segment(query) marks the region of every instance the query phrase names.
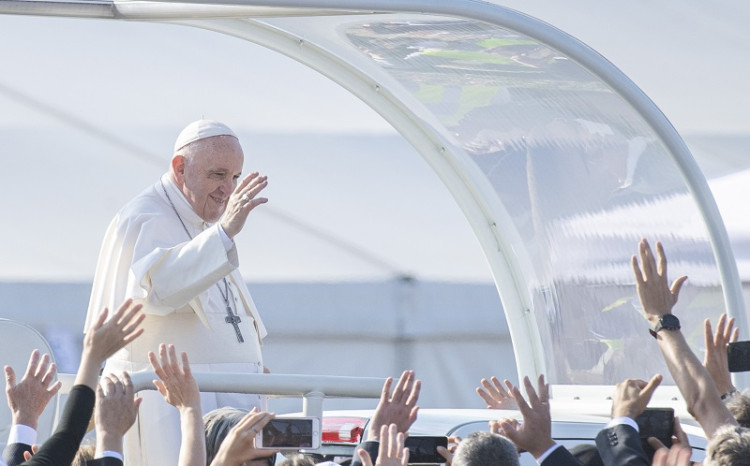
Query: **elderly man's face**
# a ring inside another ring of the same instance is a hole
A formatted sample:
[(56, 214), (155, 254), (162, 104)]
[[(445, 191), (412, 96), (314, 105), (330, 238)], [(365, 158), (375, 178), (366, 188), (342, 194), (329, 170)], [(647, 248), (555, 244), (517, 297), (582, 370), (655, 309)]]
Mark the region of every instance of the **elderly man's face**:
[(176, 182), (194, 210), (205, 222), (217, 222), (225, 210), (229, 197), (235, 188), (241, 174), (244, 158), (240, 144), (236, 138), (229, 136), (216, 136), (192, 143), (189, 147), (189, 157), (183, 158), (182, 163), (178, 162), (174, 167)]

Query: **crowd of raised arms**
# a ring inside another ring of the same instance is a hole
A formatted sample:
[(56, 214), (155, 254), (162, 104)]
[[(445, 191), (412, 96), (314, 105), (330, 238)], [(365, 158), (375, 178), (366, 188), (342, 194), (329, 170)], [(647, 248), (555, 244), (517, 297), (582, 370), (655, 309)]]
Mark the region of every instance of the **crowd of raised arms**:
[[(55, 381), (56, 369), (49, 356), (32, 351), (25, 374), (19, 381), (12, 367), (6, 366), (7, 396), (13, 423), (1, 465), (123, 465), (123, 435), (134, 424), (140, 403), (128, 374), (98, 376), (103, 361), (142, 334), (139, 324), (145, 318), (139, 306), (128, 300), (110, 318), (106, 309), (85, 335), (80, 366), (58, 427), (41, 446), (35, 445), (38, 418), (62, 385)], [(644, 411), (663, 376), (657, 373), (649, 380), (628, 379), (618, 384), (612, 399), (612, 420), (596, 437), (596, 446), (586, 445), (569, 450), (552, 440), (548, 385), (541, 375), (534, 385), (527, 376), (523, 381), (526, 397), (509, 380), (483, 379), (477, 391), (489, 408), (519, 410), (523, 420), (504, 418), (490, 423), (490, 432), (478, 432), (463, 439), (451, 438), (448, 448), (438, 448), (446, 464), (456, 466), (519, 465), (519, 451), (527, 451), (542, 465), (639, 465), (682, 466), (691, 464), (691, 448), (677, 418), (674, 423), (673, 444), (669, 449), (653, 438), (648, 440), (654, 454), (648, 455), (642, 446), (635, 418)], [(657, 242), (655, 254), (646, 240), (641, 240), (632, 264), (643, 314), (653, 328), (664, 360), (691, 413), (709, 440), (703, 465), (750, 465), (750, 400), (732, 384), (727, 361), (727, 345), (738, 338), (733, 319), (722, 314), (715, 329), (705, 320), (706, 357), (702, 363), (689, 347), (678, 325), (669, 326), (670, 316), (686, 277), (679, 277), (670, 285), (667, 279), (667, 261), (662, 245)], [(223, 408), (202, 415), (199, 390), (190, 370), (188, 355), (183, 352), (179, 357), (173, 345), (162, 344), (147, 356), (158, 379), (153, 382), (165, 401), (178, 409), (182, 426), (179, 466), (257, 466), (275, 464), (276, 451), (255, 447), (256, 434), (274, 417), (274, 413)], [(378, 405), (350, 464), (354, 465), (407, 465), (410, 459), (403, 440), (417, 417), (420, 383), (413, 371), (404, 371), (394, 388), (392, 378), (386, 380)], [(97, 445), (80, 446), (93, 414)], [(279, 463), (290, 465), (315, 465), (313, 459), (302, 454)]]

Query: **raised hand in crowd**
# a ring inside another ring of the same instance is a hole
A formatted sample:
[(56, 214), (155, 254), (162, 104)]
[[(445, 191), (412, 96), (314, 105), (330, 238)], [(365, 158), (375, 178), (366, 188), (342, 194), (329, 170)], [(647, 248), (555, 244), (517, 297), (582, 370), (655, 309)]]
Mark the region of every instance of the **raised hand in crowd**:
[[(405, 435), (403, 431), (400, 431), (398, 426), (393, 423), (389, 425), (382, 425), (378, 436), (380, 441), (377, 459), (375, 463), (376, 466), (408, 466), (409, 450), (404, 445)], [(373, 466), (372, 460), (368, 452), (360, 448), (357, 452), (361, 461), (364, 466)]]
[(135, 421), (142, 399), (135, 397), (133, 384), (130, 377), (127, 373), (123, 373), (121, 379), (112, 373), (102, 377), (96, 391), (96, 404), (94, 414), (96, 430), (96, 455), (100, 456), (104, 451), (123, 453), (123, 437)]
[(418, 410), (417, 403), (421, 386), (421, 381), (415, 378), (414, 370), (408, 370), (403, 372), (391, 395), (390, 391), (393, 380), (390, 376), (384, 384), (379, 402), (369, 423), (366, 440), (377, 441), (380, 435), (381, 427), (395, 424), (399, 432), (406, 434), (411, 426), (417, 420)]
[(145, 317), (141, 311), (142, 305), (135, 305), (132, 299), (128, 299), (120, 307), (107, 321), (108, 312), (105, 308), (85, 335), (83, 342), (83, 348), (80, 365), (75, 381), (75, 385), (86, 385), (95, 391), (98, 381), (99, 369), (104, 361), (143, 333), (143, 329), (138, 327)]
[(60, 389), (62, 382), (58, 381), (53, 384), (56, 374), (56, 363), (50, 363), (50, 357), (47, 353), (40, 357), (40, 351), (36, 349), (31, 353), (25, 374), (19, 383), (12, 367), (6, 365), (4, 369), (6, 380), (6, 398), (12, 417), (12, 424), (29, 426), (34, 429), (38, 429), (38, 420), (47, 405)]
[(725, 397), (737, 391), (731, 380), (731, 374), (729, 370), (727, 349), (730, 342), (734, 342), (738, 340), (739, 333), (739, 328), (733, 329), (735, 318), (728, 318), (727, 314), (722, 314), (717, 323), (715, 334), (712, 330), (711, 324), (709, 319), (705, 319), (704, 324), (704, 331), (706, 351), (703, 364), (706, 369), (711, 376), (720, 394)]
[(617, 384), (613, 398), (612, 409), (612, 418), (626, 417), (634, 419), (644, 412), (655, 390), (659, 385), (663, 378), (661, 374), (656, 374), (648, 382), (638, 379), (628, 379)]
[[(679, 418), (675, 417), (674, 419), (672, 441), (672, 447), (679, 447), (684, 450), (692, 451), (688, 436), (683, 430), (680, 423)], [(654, 452), (658, 452), (660, 449), (665, 451), (672, 449), (667, 447), (657, 438), (653, 437), (649, 437), (647, 440)]]
[(451, 466), (455, 452), (461, 440), (458, 436), (448, 436), (448, 445), (446, 449), (446, 447), (438, 446), (437, 451), (445, 460), (445, 466)]
[(721, 401), (719, 393), (709, 373), (693, 353), (679, 328), (679, 322), (672, 314), (672, 308), (678, 300), (679, 292), (687, 277), (683, 276), (675, 280), (670, 287), (667, 282), (667, 260), (661, 243), (656, 242), (657, 256), (654, 255), (647, 241), (643, 238), (639, 244), (639, 257), (633, 256), (631, 261), (636, 281), (637, 290), (643, 309), (643, 313), (653, 327), (652, 331), (656, 338), (663, 356), (673, 378), (687, 404), (687, 409), (701, 425), (709, 440), (721, 426), (728, 424), (737, 425), (736, 421)]
[(491, 431), (505, 436), (511, 440), (519, 450), (525, 450), (532, 454), (537, 459), (553, 447), (555, 443), (551, 436), (551, 419), (549, 403), (549, 385), (545, 383), (544, 375), (539, 375), (536, 391), (528, 377), (524, 377), (524, 385), (529, 398), (528, 404), (518, 388), (506, 381), (507, 388), (517, 403), (523, 418), (523, 423), (519, 423), (516, 419), (507, 418), (491, 424)]
[(274, 413), (260, 412), (255, 408), (250, 412), (245, 417), (231, 429), (221, 444), (210, 466), (240, 466), (247, 462), (262, 458), (266, 458), (276, 454), (278, 450), (256, 448), (255, 441), (256, 436), (269, 421), (274, 417)]
[(691, 456), (691, 450), (683, 448), (678, 445), (674, 445), (668, 449), (666, 447), (655, 451), (652, 466), (689, 466), (693, 464), (690, 460)]
[(206, 446), (199, 388), (191, 372), (188, 357), (185, 351), (181, 353), (182, 367), (177, 357), (175, 347), (171, 345), (159, 344), (159, 357), (153, 352), (148, 352), (148, 358), (155, 373), (159, 379), (152, 381), (159, 392), (169, 404), (173, 405), (179, 410), (181, 425), (181, 443), (178, 464), (180, 466), (205, 466), (206, 460)]
[(481, 379), (481, 386), (476, 388), (477, 394), (483, 399), (486, 404), (488, 409), (499, 409), (512, 410), (519, 409), (514, 399), (497, 378), (493, 376), (490, 380), (484, 379), (486, 378)]

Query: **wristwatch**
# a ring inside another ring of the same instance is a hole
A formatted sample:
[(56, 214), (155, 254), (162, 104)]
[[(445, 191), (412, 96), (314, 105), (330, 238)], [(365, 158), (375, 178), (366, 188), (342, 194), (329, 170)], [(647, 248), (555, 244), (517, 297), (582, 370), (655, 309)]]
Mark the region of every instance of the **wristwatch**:
[(661, 316), (658, 322), (654, 327), (654, 328), (649, 330), (650, 334), (655, 338), (657, 338), (657, 334), (661, 329), (670, 330), (678, 330), (681, 328), (680, 323), (678, 318), (672, 314), (666, 314)]

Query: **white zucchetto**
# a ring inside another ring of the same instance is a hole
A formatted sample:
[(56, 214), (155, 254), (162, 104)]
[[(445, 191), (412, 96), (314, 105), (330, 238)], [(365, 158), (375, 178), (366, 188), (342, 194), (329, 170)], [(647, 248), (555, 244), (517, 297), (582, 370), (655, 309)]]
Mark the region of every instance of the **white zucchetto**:
[(190, 124), (183, 129), (177, 138), (174, 147), (174, 154), (187, 145), (196, 141), (216, 136), (231, 136), (238, 139), (235, 133), (226, 125), (217, 121), (201, 119)]

